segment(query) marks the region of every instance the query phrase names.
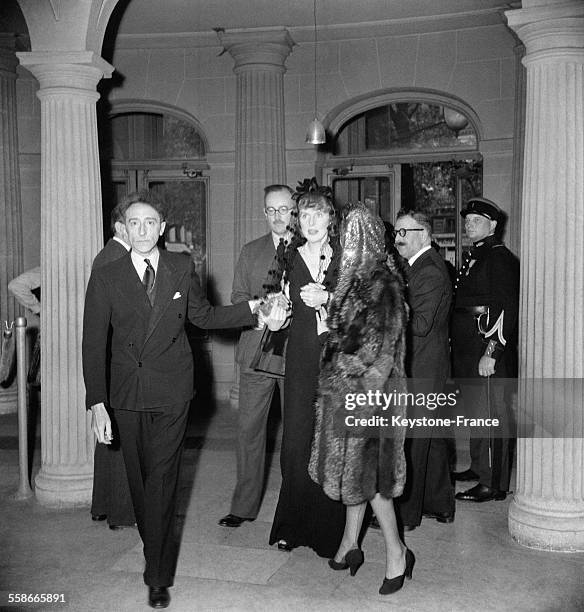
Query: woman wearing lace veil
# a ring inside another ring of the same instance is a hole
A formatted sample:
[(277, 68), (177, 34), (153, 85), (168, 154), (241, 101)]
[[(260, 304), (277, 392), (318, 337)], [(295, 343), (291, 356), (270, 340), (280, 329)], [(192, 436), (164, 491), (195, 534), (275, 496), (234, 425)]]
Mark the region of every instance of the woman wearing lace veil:
[(341, 233), (342, 254), (337, 285), (328, 310), (329, 334), (322, 357), (317, 400), (315, 430), (309, 469), (310, 475), (331, 499), (343, 501), (347, 508), (347, 518), (342, 541), (329, 565), (334, 570), (349, 569), (352, 576), (364, 561), (364, 555), (357, 545), (367, 502), (371, 504), (382, 530), (386, 548), (386, 568), (384, 580), (379, 592), (386, 595), (402, 588), (405, 577), (411, 578), (415, 557), (400, 539), (392, 500), (401, 494), (405, 482), (404, 429), (400, 427), (379, 426), (380, 420), (369, 420), (367, 425), (347, 425), (345, 418), (350, 415), (357, 419), (379, 417), (405, 416), (405, 407), (397, 405), (382, 411), (375, 401), (364, 405), (347, 405), (347, 398), (354, 394), (378, 390), (382, 392), (405, 391), (404, 355), (407, 308), (404, 296), (404, 283), (391, 255), (386, 257), (384, 239), (385, 229), (382, 220), (361, 203), (347, 209)]

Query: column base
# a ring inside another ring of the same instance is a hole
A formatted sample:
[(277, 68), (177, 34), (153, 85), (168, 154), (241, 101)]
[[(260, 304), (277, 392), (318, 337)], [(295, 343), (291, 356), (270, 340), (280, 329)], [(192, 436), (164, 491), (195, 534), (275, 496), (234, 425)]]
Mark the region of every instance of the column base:
[(513, 539), (522, 545), (531, 548), (549, 551), (568, 552), (584, 552), (584, 501), (579, 502), (569, 501), (561, 503), (556, 500), (551, 503), (545, 500), (516, 495), (510, 505), (508, 519), (509, 531)]
[(83, 473), (59, 474), (49, 473), (45, 470), (41, 468), (35, 478), (35, 496), (41, 505), (54, 508), (60, 508), (82, 506), (90, 505), (91, 501), (93, 484), (93, 470), (89, 473)]
[(17, 386), (15, 381), (12, 385), (6, 388), (4, 387), (0, 387), (0, 415), (7, 414), (13, 414), (17, 412)]

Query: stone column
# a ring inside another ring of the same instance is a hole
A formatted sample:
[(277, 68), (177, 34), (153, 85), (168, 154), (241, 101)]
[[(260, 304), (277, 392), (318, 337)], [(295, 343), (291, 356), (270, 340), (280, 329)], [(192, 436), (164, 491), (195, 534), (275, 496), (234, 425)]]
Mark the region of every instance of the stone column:
[(35, 493), (41, 503), (55, 507), (87, 503), (91, 496), (94, 440), (90, 427), (90, 419), (84, 408), (85, 394), (81, 364), (81, 346), (84, 294), (93, 258), (102, 245), (102, 213), (96, 116), (97, 84), (102, 77), (110, 77), (113, 67), (91, 51), (73, 52), (40, 52), (18, 53), (21, 63), (38, 79), (40, 87), (38, 94), (41, 101), (41, 328), (42, 332), (41, 355), (41, 446), (42, 464), (35, 480)]
[[(509, 509), (509, 527), (512, 537), (526, 546), (559, 551), (584, 551), (584, 444), (582, 379), (584, 375), (584, 268), (582, 264), (584, 249), (584, 6), (581, 1), (523, 0), (524, 9), (507, 12), (508, 22), (526, 46), (524, 61), (527, 71), (525, 140), (521, 229), (520, 378), (519, 408), (541, 421), (553, 417), (556, 421), (552, 436), (518, 440), (517, 492)], [(540, 390), (549, 397), (530, 396), (531, 379), (548, 379)], [(562, 390), (563, 397), (550, 393), (554, 379), (572, 379), (555, 387)], [(574, 415), (558, 412), (563, 401)]]
[(235, 251), (236, 258), (245, 243), (262, 235), (266, 230), (263, 212), (263, 189), (267, 184), (286, 183), (283, 76), (285, 71), (285, 61), (292, 49), (294, 43), (286, 29), (236, 33), (219, 33), (220, 42), (235, 60), (234, 72), (237, 76), (236, 94), (235, 181)]
[(511, 196), (510, 223), (511, 230), (508, 234), (508, 247), (516, 254), (520, 254), (522, 192), (525, 136), (525, 106), (526, 84), (526, 72), (522, 60), (525, 53), (525, 48), (523, 44), (519, 44), (514, 48), (515, 58), (515, 79), (516, 83), (513, 146), (512, 192)]
[[(8, 282), (22, 272), (22, 229), (18, 151), (16, 102), (16, 69), (18, 62), (15, 52), (16, 39), (13, 34), (0, 34), (0, 208), (0, 326), (5, 320), (12, 322), (19, 311), (16, 302), (9, 294), (7, 288)], [(0, 387), (0, 414), (16, 411), (16, 385), (12, 384), (9, 388)]]
[[(235, 227), (234, 256), (236, 261), (243, 245), (265, 233), (266, 227), (263, 206), (264, 187), (270, 184), (286, 184), (284, 97), (283, 78), (285, 70), (285, 61), (292, 49), (294, 43), (286, 29), (235, 33), (218, 33), (220, 42), (235, 60), (236, 87), (235, 158)], [(230, 402), (235, 409), (238, 404), (239, 387), (235, 383), (230, 392)], [(236, 365), (236, 380), (238, 375)]]

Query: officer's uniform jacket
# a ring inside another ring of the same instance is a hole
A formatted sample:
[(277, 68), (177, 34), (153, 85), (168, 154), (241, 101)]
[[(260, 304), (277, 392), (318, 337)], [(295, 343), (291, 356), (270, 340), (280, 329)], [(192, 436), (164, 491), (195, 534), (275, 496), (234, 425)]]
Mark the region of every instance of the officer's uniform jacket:
[[(504, 355), (516, 350), (519, 300), (519, 263), (517, 259), (496, 236), (492, 235), (475, 244), (466, 255), (464, 262), (457, 276), (455, 287), (454, 312), (452, 326), (453, 348), (463, 358), (473, 357), (473, 361), (486, 353), (500, 363)], [(473, 352), (461, 342), (466, 337), (465, 343), (472, 335), (476, 338)], [(501, 375), (512, 376), (512, 372), (500, 373)], [(455, 366), (455, 376), (461, 376)], [(477, 345), (481, 348), (478, 355), (476, 349)], [(478, 359), (474, 366), (478, 366)]]

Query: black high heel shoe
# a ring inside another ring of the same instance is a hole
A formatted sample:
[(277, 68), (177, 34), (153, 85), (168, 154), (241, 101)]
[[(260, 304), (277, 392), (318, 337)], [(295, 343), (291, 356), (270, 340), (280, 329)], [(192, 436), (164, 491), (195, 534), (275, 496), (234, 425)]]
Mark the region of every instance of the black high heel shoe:
[(348, 551), (345, 555), (343, 561), (337, 562), (333, 559), (328, 560), (329, 567), (334, 570), (343, 570), (350, 569), (350, 576), (354, 576), (359, 568), (364, 562), (364, 554), (362, 550), (356, 548)]
[(405, 560), (406, 562), (404, 573), (403, 574), (390, 579), (384, 578), (383, 582), (378, 592), (383, 595), (395, 593), (403, 587), (405, 578), (412, 579), (412, 573), (415, 562), (415, 557), (412, 551), (406, 548)]

